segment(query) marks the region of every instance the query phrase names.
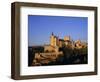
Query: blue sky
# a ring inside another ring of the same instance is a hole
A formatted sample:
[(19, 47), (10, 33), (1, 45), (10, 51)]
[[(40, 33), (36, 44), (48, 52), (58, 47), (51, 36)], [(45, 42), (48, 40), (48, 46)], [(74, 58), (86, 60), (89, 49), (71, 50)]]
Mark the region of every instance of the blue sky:
[(28, 44), (29, 46), (40, 45), (49, 44), (50, 38), (50, 36), (52, 32), (57, 36), (59, 36), (59, 38), (63, 39), (65, 35), (66, 36), (70, 36), (73, 41), (74, 39), (74, 41), (79, 39), (83, 41), (87, 41), (88, 37), (87, 39), (88, 29), (87, 31), (88, 27), (88, 18), (86, 17), (71, 17), (67, 16), (69, 17), (65, 16), (50, 16), (34, 15), (28, 15)]

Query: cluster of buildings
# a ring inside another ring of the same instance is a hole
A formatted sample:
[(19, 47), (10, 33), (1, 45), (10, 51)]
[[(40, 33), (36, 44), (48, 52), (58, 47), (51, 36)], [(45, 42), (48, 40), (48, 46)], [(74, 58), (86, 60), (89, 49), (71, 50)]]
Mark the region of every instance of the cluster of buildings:
[(42, 46), (44, 47), (44, 51), (41, 53), (35, 53), (35, 57), (33, 61), (32, 65), (37, 65), (48, 64), (50, 62), (56, 61), (56, 60), (59, 56), (63, 56), (64, 55), (62, 51), (59, 51), (59, 49), (63, 47), (67, 47), (73, 49), (78, 48), (76, 49), (80, 49), (87, 46), (87, 44), (86, 43), (82, 43), (80, 40), (74, 41), (71, 40), (70, 36), (66, 36), (62, 39), (60, 39), (60, 38), (56, 36), (52, 33), (50, 37), (50, 44)]
[(62, 39), (60, 39), (60, 38), (56, 36), (52, 33), (50, 37), (50, 44), (48, 45), (44, 45), (44, 51), (47, 52), (59, 52), (59, 48), (61, 48), (65, 46), (73, 49), (75, 48), (80, 49), (87, 46), (87, 44), (82, 42), (79, 40), (75, 41), (71, 40), (70, 36), (66, 36)]

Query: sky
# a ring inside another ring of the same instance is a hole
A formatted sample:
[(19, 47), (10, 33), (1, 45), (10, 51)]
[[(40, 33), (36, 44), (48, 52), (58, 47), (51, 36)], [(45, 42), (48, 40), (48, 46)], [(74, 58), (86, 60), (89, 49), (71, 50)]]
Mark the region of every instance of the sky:
[(28, 45), (31, 46), (42, 45), (51, 43), (50, 42), (50, 36), (52, 33), (53, 31), (54, 35), (59, 36), (60, 39), (63, 39), (65, 35), (66, 36), (70, 36), (72, 40), (75, 40), (73, 41), (78, 40), (86, 41), (88, 40), (87, 36), (88, 32), (87, 34), (88, 30), (88, 18), (86, 17), (78, 17), (62, 16), (54, 16), (38, 15), (28, 15)]

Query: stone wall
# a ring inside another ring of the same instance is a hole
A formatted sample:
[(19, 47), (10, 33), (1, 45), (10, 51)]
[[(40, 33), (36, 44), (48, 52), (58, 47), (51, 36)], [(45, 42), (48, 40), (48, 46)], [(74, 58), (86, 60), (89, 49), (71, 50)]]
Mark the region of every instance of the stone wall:
[(33, 60), (33, 64), (31, 65), (39, 65), (44, 64), (48, 64), (49, 62), (56, 61), (56, 60), (59, 56), (63, 56), (63, 52), (50, 52), (48, 53), (35, 53), (35, 58)]

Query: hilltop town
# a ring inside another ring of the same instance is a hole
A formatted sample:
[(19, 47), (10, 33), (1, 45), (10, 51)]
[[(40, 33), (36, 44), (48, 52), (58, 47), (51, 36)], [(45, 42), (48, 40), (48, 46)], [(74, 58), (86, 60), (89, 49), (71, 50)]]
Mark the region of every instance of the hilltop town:
[(87, 43), (85, 42), (80, 41), (82, 40), (73, 41), (70, 36), (66, 36), (62, 39), (58, 37), (52, 33), (50, 37), (50, 43), (46, 45), (42, 46), (37, 46), (29, 48), (29, 54), (31, 54), (30, 59), (31, 59), (31, 63), (30, 66), (34, 66), (49, 65), (55, 65), (70, 64), (77, 64), (82, 63), (80, 64), (85, 63), (87, 63)]

